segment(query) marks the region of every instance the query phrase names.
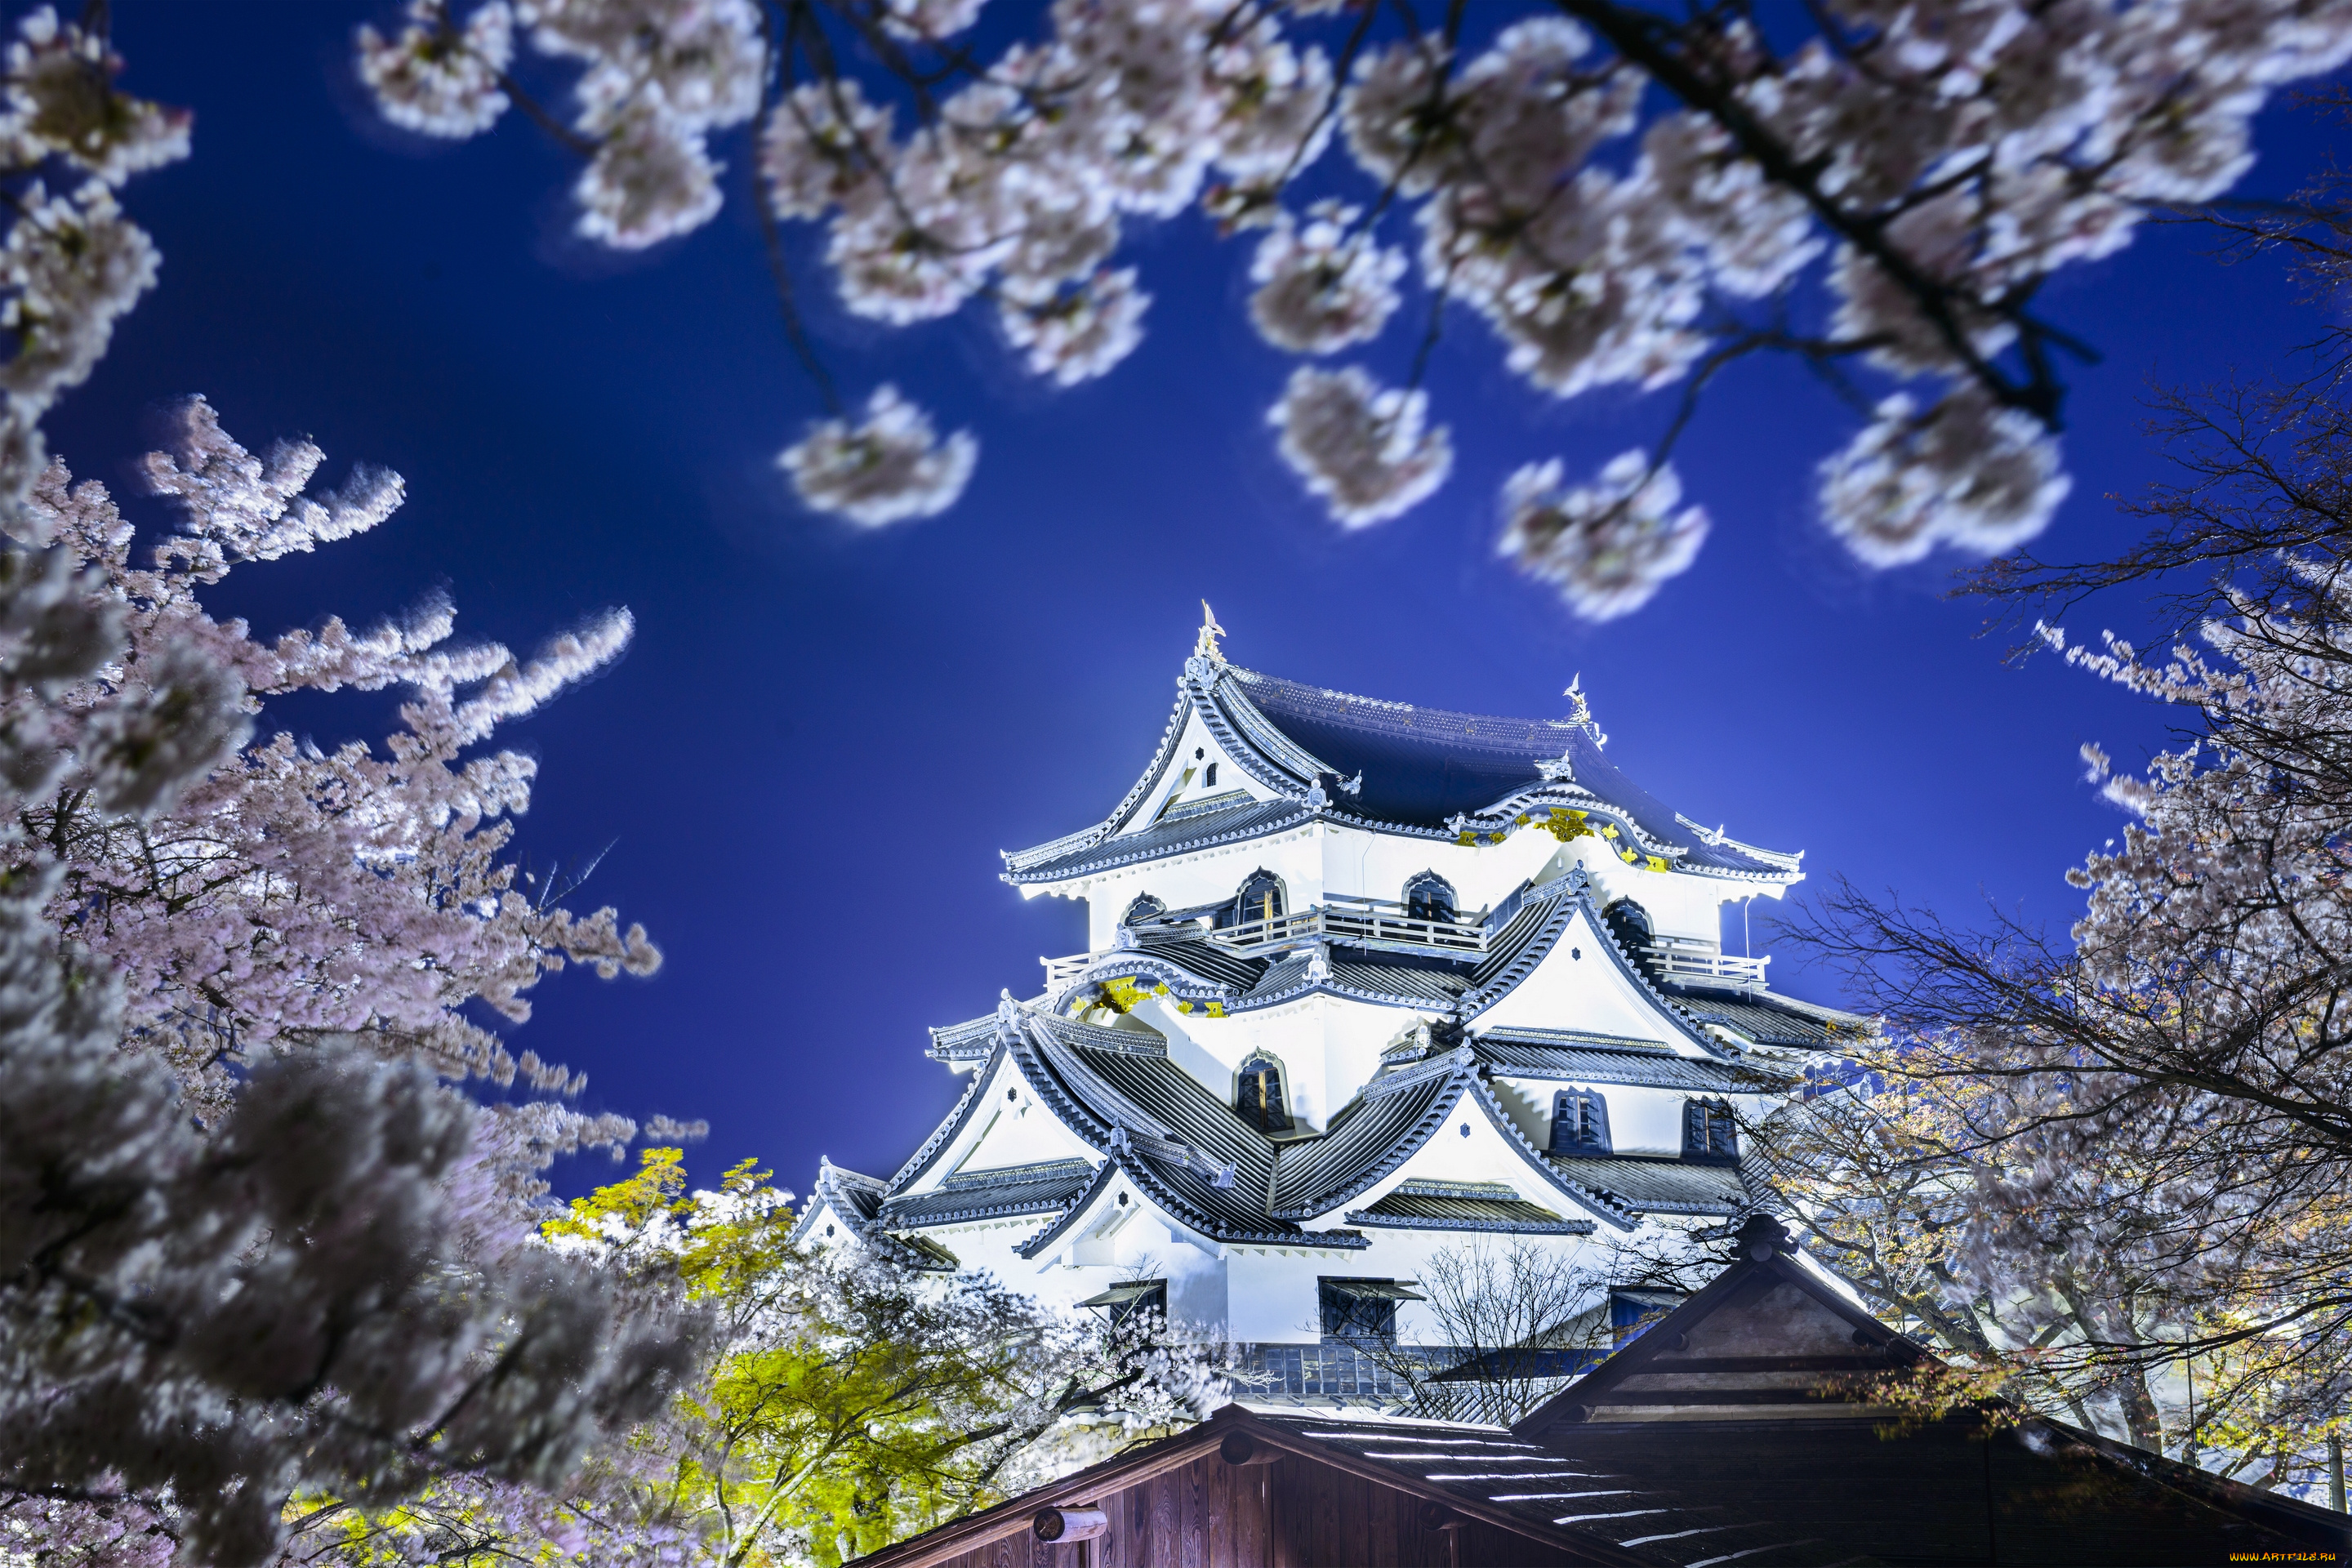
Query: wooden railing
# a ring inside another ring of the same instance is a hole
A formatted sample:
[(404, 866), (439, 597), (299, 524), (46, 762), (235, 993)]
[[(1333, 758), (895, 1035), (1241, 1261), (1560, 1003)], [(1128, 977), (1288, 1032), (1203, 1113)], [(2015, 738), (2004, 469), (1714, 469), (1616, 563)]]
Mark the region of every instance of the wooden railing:
[(1663, 937), (1654, 939), (1643, 952), (1650, 965), (1664, 978), (1727, 981), (1747, 988), (1761, 990), (1766, 986), (1766, 967), (1770, 959), (1724, 954), (1713, 944), (1685, 938)]
[(1098, 955), (1087, 952), (1056, 958), (1040, 956), (1040, 962), (1045, 971), (1045, 990), (1049, 994), (1059, 991), (1076, 980)]
[[(1443, 921), (1414, 917), (1399, 902), (1331, 894), (1327, 902), (1305, 910), (1219, 928), (1179, 927), (1233, 952), (1247, 954), (1327, 940), (1361, 948), (1476, 957), (1487, 952), (1490, 935), (1505, 922), (1488, 919)], [(1658, 937), (1644, 947), (1639, 955), (1654, 973), (1669, 981), (1713, 981), (1757, 990), (1766, 988), (1768, 958), (1724, 954), (1713, 944), (1689, 938)], [(1049, 994), (1075, 982), (1091, 963), (1117, 956), (1116, 950), (1041, 959)]]
[(1298, 911), (1214, 929), (1204, 933), (1212, 942), (1243, 952), (1326, 939), (1370, 949), (1477, 955), (1487, 950), (1487, 930), (1475, 921), (1441, 920), (1412, 916), (1402, 902), (1329, 894), (1328, 902)]

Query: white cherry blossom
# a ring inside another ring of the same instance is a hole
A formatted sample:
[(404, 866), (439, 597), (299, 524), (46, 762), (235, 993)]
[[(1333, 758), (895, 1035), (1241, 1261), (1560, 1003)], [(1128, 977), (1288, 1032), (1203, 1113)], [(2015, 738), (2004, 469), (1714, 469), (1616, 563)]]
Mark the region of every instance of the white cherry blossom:
[(912, 39), (940, 39), (966, 30), (976, 22), (985, 0), (882, 0), (881, 8), (885, 28), (897, 37)]
[(424, 135), (463, 140), (489, 130), (509, 106), (499, 82), (513, 56), (513, 15), (506, 0), (490, 0), (476, 8), (454, 37), (446, 30), (446, 0), (411, 0), (408, 23), (390, 40), (364, 23), (358, 31), (358, 68), (362, 83), (375, 95), (380, 110), (393, 123)]
[(1141, 341), (1141, 318), (1151, 298), (1137, 289), (1135, 268), (1099, 272), (1074, 289), (1033, 304), (1008, 294), (1001, 316), (1013, 344), (1024, 350), (1028, 369), (1066, 386), (1104, 374), (1136, 348)]
[(2059, 469), (2056, 444), (2030, 415), (1995, 406), (1972, 387), (1952, 392), (1922, 415), (1911, 396), (1899, 393), (1881, 401), (1872, 424), (1821, 468), (1822, 505), (1828, 526), (1860, 560), (1876, 567), (1917, 562), (1941, 543), (1983, 553), (1998, 552), (2042, 531), (2071, 484)]
[(877, 388), (866, 402), (865, 421), (853, 426), (845, 417), (818, 421), (803, 439), (784, 450), (777, 459), (803, 501), (811, 507), (869, 528), (937, 514), (955, 503), (969, 480), (977, 458), (978, 442), (967, 432), (957, 432), (941, 444), (929, 416), (886, 384)]
[(1574, 612), (1589, 621), (1608, 620), (1630, 614), (1648, 602), (1666, 580), (1689, 568), (1708, 530), (1708, 518), (1701, 507), (1681, 508), (1681, 482), (1669, 466), (1654, 468), (1646, 454), (1636, 448), (1612, 458), (1591, 483), (1563, 489), (1564, 465), (1557, 458), (1518, 468), (1502, 488), (1505, 525), (1497, 542), (1497, 553), (1531, 576), (1554, 584)]
[(573, 189), (582, 210), (576, 228), (583, 237), (623, 248), (644, 248), (694, 230), (718, 213), (722, 200), (717, 185), (718, 166), (709, 158), (703, 137), (654, 99), (634, 103), (615, 122)]
[[(242, 563), (280, 557), (380, 522), (402, 493), (397, 476), (364, 470), (338, 495), (307, 492), (322, 458), (307, 442), (254, 458), (197, 402), (180, 410), (173, 448), (142, 466), (179, 517), (146, 563), (106, 489), (49, 467), (11, 527), (26, 547), (0, 552), (0, 1311), (47, 1331), (0, 1337), (0, 1479), (58, 1504), (0, 1525), (0, 1552), (97, 1563), (258, 1564), (273, 1558), (297, 1488), (398, 1500), (448, 1468), (512, 1485), (541, 1480), (668, 1401), (695, 1337), (673, 1309), (536, 1245), (532, 1210), (551, 1158), (626, 1140), (632, 1125), (538, 1100), (481, 1109), (449, 1082), (473, 1077), (576, 1093), (577, 1077), (507, 1046), (467, 1014), (478, 1003), (520, 1023), (540, 975), (566, 964), (649, 973), (660, 959), (641, 931), (521, 895), (502, 847), (530, 796), (532, 760), (478, 743), (619, 653), (626, 614), (605, 616), (526, 661), (488, 642), (454, 650), (446, 600), (369, 633), (334, 620), (267, 642), (206, 614), (196, 594)], [(248, 742), (261, 698), (399, 684), (406, 692), (389, 743), (320, 750), (284, 733)]]
[(52, 153), (110, 185), (121, 185), (129, 176), (185, 158), (190, 149), (190, 114), (113, 91), (111, 80), (123, 64), (101, 37), (58, 20), (52, 6), (43, 5), (26, 12), (8, 49), (5, 131), (35, 154)]
[(1400, 514), (1425, 499), (1448, 477), (1454, 458), (1449, 430), (1443, 426), (1425, 430), (1426, 394), (1381, 388), (1361, 369), (1351, 366), (1329, 373), (1303, 366), (1293, 372), (1281, 400), (1269, 411), (1268, 421), (1280, 431), (1279, 448), (1283, 457), (1345, 528), (1359, 529)]
[[(1275, 346), (1308, 354), (1375, 341), (1415, 273), (1436, 331), (1470, 307), (1516, 376), (1560, 399), (1615, 385), (1654, 391), (1740, 353), (1787, 350), (1896, 383), (1870, 389), (1943, 411), (1875, 425), (1834, 460), (1829, 525), (1872, 563), (1907, 561), (1942, 542), (1995, 549), (2040, 527), (2063, 491), (2048, 433), (2060, 426), (2067, 336), (2044, 319), (2052, 274), (2126, 247), (2151, 207), (2211, 200), (2249, 166), (2251, 121), (2274, 89), (2352, 58), (2352, 0), (2200, 0), (2200, 5), (1966, 0), (1929, 6), (1850, 0), (1769, 34), (1738, 16), (1671, 16), (1609, 1), (1570, 19), (1529, 5), (1468, 41), (1406, 17), (1361, 36), (1354, 8), (1328, 2), (1237, 8), (1216, 0), (1055, 0), (1026, 37), (989, 47), (969, 41), (978, 0), (882, 0), (854, 16), (821, 6), (763, 38), (754, 0), (505, 0), (539, 52), (573, 62), (584, 235), (637, 247), (706, 223), (721, 200), (705, 139), (755, 112), (763, 79), (779, 89), (761, 137), (761, 181), (777, 216), (825, 225), (821, 252), (848, 311), (898, 327), (940, 319), (987, 295), (1029, 370), (1066, 383), (1101, 372), (1130, 346), (1143, 294), (1117, 255), (1138, 224), (1199, 207), (1225, 233), (1270, 227), (1251, 259), (1253, 321)], [(479, 81), (507, 47), (488, 24), (477, 47), (470, 21), (408, 51)], [(1359, 188), (1286, 218), (1286, 187), (1316, 166), (1337, 132)], [(381, 42), (362, 48), (361, 68), (395, 119), (431, 96)], [(1833, 301), (1826, 324), (1791, 329), (1777, 300), (1813, 278)], [(33, 462), (37, 439), (23, 419), (0, 421), (0, 461)], [(1985, 437), (1979, 458), (1958, 451), (1961, 426)]]
[(760, 15), (752, 0), (521, 0), (516, 8), (540, 50), (586, 62), (573, 92), (582, 107), (581, 129), (595, 134), (622, 121), (632, 106), (655, 98), (677, 124), (696, 132), (741, 123), (758, 110), (761, 69)]
[(855, 79), (831, 84), (803, 85), (786, 95), (769, 120), (761, 137), (761, 172), (775, 214), (785, 218), (814, 218), (870, 191), (892, 142), (892, 114), (888, 106), (869, 106)]
[(1251, 299), (1251, 317), (1262, 335), (1277, 346), (1301, 353), (1325, 353), (1377, 337), (1402, 300), (1395, 286), (1408, 266), (1401, 252), (1377, 245), (1360, 226), (1362, 209), (1327, 200), (1308, 207), (1303, 226), (1283, 212), (1257, 248), (1249, 276), (1259, 287)]

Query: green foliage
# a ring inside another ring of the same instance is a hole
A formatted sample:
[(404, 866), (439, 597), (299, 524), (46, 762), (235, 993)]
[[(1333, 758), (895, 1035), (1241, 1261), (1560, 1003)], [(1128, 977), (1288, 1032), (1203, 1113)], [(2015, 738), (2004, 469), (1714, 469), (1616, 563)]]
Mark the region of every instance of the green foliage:
[(831, 1258), (793, 1246), (793, 1209), (754, 1160), (729, 1169), (715, 1190), (692, 1192), (680, 1150), (646, 1149), (635, 1173), (572, 1202), (541, 1227), (551, 1247), (591, 1255), (642, 1289), (678, 1293), (711, 1321), (714, 1355), (665, 1417), (638, 1429), (621, 1451), (597, 1454), (560, 1496), (451, 1484), (395, 1512), (373, 1516), (315, 1498), (300, 1537), (311, 1560), (369, 1567), (420, 1558), (461, 1565), (583, 1563), (611, 1568), (679, 1560), (754, 1568), (812, 1563), (829, 1568), (977, 1508), (1101, 1451), (1104, 1443), (1190, 1421), (1207, 1385), (1198, 1353), (1170, 1344), (1158, 1322), (1109, 1327), (1054, 1312), (990, 1279), (923, 1271), (871, 1254)]

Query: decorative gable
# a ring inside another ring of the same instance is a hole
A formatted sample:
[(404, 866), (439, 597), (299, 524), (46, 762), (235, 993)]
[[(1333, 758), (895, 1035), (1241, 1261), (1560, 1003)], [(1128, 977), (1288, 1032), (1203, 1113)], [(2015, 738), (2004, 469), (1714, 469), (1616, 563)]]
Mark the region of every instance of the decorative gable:
[(1871, 1415), (1876, 1407), (1851, 1397), (1852, 1381), (1912, 1365), (1927, 1352), (1855, 1306), (1797, 1258), (1785, 1227), (1767, 1215), (1747, 1220), (1738, 1234), (1738, 1258), (1716, 1280), (1513, 1428), (1520, 1436), (1538, 1442), (1559, 1428), (1600, 1422), (1713, 1421)]

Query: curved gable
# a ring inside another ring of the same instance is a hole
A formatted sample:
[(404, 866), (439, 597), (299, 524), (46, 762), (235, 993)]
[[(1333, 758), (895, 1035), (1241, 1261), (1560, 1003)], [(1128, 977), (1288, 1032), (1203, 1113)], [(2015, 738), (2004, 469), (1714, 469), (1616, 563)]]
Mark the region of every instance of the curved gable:
[(1728, 1059), (1738, 1053), (1699, 1025), (1643, 972), (1606, 927), (1588, 891), (1579, 890), (1570, 900), (1575, 918), (1550, 938), (1538, 962), (1528, 965), (1513, 984), (1483, 1003), (1475, 1015), (1487, 1029), (1576, 1027), (1603, 1034), (1661, 1037), (1678, 1049), (1717, 1059)]

